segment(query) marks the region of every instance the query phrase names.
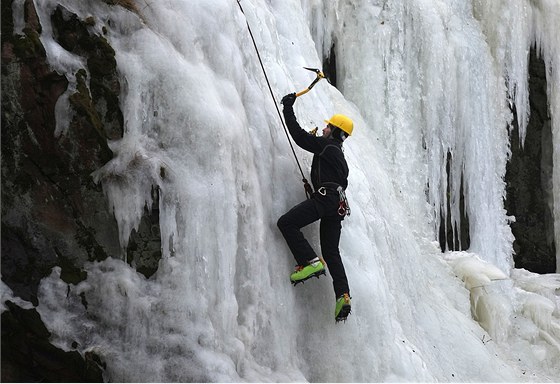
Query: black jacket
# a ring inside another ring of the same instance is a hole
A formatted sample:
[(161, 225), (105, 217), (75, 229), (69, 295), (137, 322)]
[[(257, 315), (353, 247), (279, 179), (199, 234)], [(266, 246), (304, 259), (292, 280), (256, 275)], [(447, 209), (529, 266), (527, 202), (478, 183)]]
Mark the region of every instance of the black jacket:
[(296, 144), (302, 148), (314, 154), (311, 171), (311, 181), (315, 190), (322, 186), (333, 186), (328, 183), (334, 183), (341, 186), (346, 190), (349, 169), (342, 150), (342, 142), (331, 138), (318, 137), (311, 134), (302, 129), (296, 119), (292, 106), (284, 106), (283, 113), (289, 131)]

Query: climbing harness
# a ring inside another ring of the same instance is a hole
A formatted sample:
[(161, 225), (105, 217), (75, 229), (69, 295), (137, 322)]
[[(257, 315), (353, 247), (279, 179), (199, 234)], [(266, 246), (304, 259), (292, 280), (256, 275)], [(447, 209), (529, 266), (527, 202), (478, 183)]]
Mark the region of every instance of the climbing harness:
[(332, 190), (334, 189), (329, 186), (331, 185), (336, 186), (336, 191), (339, 195), (339, 206), (337, 212), (341, 217), (350, 216), (351, 211), (349, 205), (348, 201), (346, 197), (344, 188), (338, 184), (334, 183), (327, 182), (322, 186), (317, 189), (317, 193), (322, 196), (326, 196), (328, 188)]
[[(281, 122), (299, 170), (302, 177), (302, 181), (304, 184), (304, 189), (308, 199), (312, 196), (313, 190), (307, 179), (305, 177), (299, 161), (292, 143), (290, 139), (288, 131), (279, 109), (263, 63), (255, 40), (246, 16), (241, 5), (240, 0), (237, 0), (239, 7), (245, 18), (248, 30), (257, 54), (258, 59), (261, 67), (270, 92), (272, 98), (277, 112)], [(317, 69), (305, 68), (307, 69), (316, 72), (317, 76), (315, 80), (304, 90), (295, 96), (306, 94), (321, 78), (324, 78), (323, 73)]]
[[(350, 216), (351, 210), (346, 196), (344, 187), (337, 183), (331, 182), (322, 182), (320, 188), (316, 191), (323, 196), (325, 196), (328, 188), (339, 193), (339, 206), (337, 210), (338, 213), (341, 217)], [(334, 147), (338, 149), (343, 152), (343, 149), (337, 145), (329, 144), (323, 148), (322, 152), (318, 155), (320, 159), (329, 147)], [(318, 173), (320, 176), (321, 170), (321, 160), (319, 160), (318, 167)]]

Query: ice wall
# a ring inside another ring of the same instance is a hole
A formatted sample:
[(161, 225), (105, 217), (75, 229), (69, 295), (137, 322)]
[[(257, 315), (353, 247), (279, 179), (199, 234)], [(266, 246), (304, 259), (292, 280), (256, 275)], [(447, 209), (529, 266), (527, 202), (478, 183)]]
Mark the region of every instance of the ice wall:
[[(303, 1), (317, 50), (326, 58), (332, 46), (336, 47), (338, 83), (346, 97), (357, 103), (377, 135), (392, 148), (392, 158), (397, 174), (395, 181), (410, 199), (415, 199), (413, 206), (421, 207), (423, 180), (427, 186), (432, 224), (436, 229), (440, 221), (432, 219), (447, 214), (447, 200), (451, 203), (451, 221), (458, 229), (461, 219), (459, 210), (461, 177), (465, 177), (467, 212), (474, 241), (471, 247), (506, 271), (511, 267), (511, 235), (501, 205), (505, 164), (508, 154), (507, 130), (511, 121), (510, 105), (515, 105), (520, 128), (520, 136), (524, 139), (529, 112), (528, 77), (528, 56), (531, 45), (535, 45), (545, 61), (553, 132), (558, 132), (558, 88), (559, 35), (555, 27), (560, 20), (557, 1), (462, 1), (442, 2), (420, 1), (379, 1), (360, 5), (341, 1), (318, 8), (315, 1)], [(554, 207), (559, 208), (558, 166), (554, 170)], [(451, 185), (447, 185), (445, 166), (448, 152), (451, 156)], [(558, 133), (553, 133), (554, 147), (554, 163), (558, 164)], [(417, 186), (410, 182), (411, 174), (425, 173)], [(556, 210), (556, 244), (560, 227), (559, 216)], [(501, 239), (492, 246), (491, 238)]]
[[(345, 96), (356, 103), (363, 112), (372, 131), (389, 149), (389, 159), (394, 170), (393, 181), (417, 222), (427, 217), (437, 235), (440, 216), (446, 217), (448, 199), (451, 207), (450, 218), (455, 227), (460, 228), (460, 189), (463, 182), (471, 239), (471, 249), (507, 272), (512, 266), (512, 236), (503, 207), (505, 166), (509, 150), (508, 125), (511, 118), (506, 99), (506, 89), (501, 72), (488, 46), (485, 36), (473, 14), (471, 4), (464, 1), (441, 2), (425, 1), (379, 1), (375, 7), (370, 4), (352, 5), (341, 1), (339, 8), (325, 5), (323, 25), (314, 18), (312, 29), (322, 30), (314, 36), (320, 51), (327, 55), (332, 43), (337, 47), (338, 81)], [(450, 180), (448, 185), (446, 169), (448, 154), (451, 158)], [(431, 207), (427, 210), (422, 204), (427, 198)]]
[[(35, 0), (47, 32), (51, 12), (58, 2), (82, 17), (95, 16), (95, 29), (108, 28), (107, 38), (115, 50), (123, 86), (122, 108), (126, 123), (124, 139), (110, 143), (116, 157), (92, 176), (102, 185), (119, 224), (121, 242), (126, 243), (130, 229), (137, 226), (145, 204), (151, 204), (151, 186), (160, 187), (160, 215), (163, 255), (157, 274), (146, 280), (119, 257), (87, 265), (88, 279), (76, 286), (63, 283), (56, 268), (41, 284), (38, 308), (57, 345), (70, 350), (74, 341), (81, 352), (93, 350), (107, 362), (107, 381), (489, 381), (554, 380), (558, 375), (556, 346), (543, 340), (535, 321), (548, 328), (558, 318), (558, 304), (551, 300), (527, 307), (527, 315), (542, 313), (522, 324), (526, 334), (512, 332), (513, 323), (499, 319), (519, 315), (518, 300), (512, 284), (496, 287), (488, 300), (486, 286), (467, 286), (457, 277), (483, 273), (442, 258), (434, 239), (435, 218), (443, 205), (446, 183), (441, 164), (449, 150), (456, 160), (451, 199), (457, 199), (457, 178), (463, 170), (468, 187), (468, 210), (472, 220), (473, 254), (459, 256), (479, 258), (503, 271), (511, 268), (511, 238), (502, 207), (504, 164), (508, 153), (506, 87), (469, 3), (414, 1), (355, 5), (349, 2), (334, 2), (326, 9), (321, 1), (241, 1), (278, 100), (286, 93), (305, 87), (312, 80), (302, 66), (321, 67), (322, 50), (335, 40), (339, 49), (340, 91), (323, 81), (295, 103), (296, 114), (304, 127), (323, 126), (323, 120), (334, 113), (344, 113), (355, 119), (355, 134), (344, 146), (351, 170), (348, 194), (353, 215), (344, 222), (341, 249), (352, 289), (353, 311), (346, 325), (333, 323), (334, 297), (329, 276), (292, 289), (287, 278), (294, 262), (275, 224), (278, 216), (305, 197), (302, 185), (237, 2), (163, 0), (139, 6), (142, 16), (99, 2)], [(76, 58), (69, 57), (47, 36), (43, 36), (52, 66), (72, 73)], [(482, 306), (474, 313), (484, 319), (483, 327), (473, 319), (471, 300), (474, 294)], [(318, 245), (317, 227), (305, 229), (313, 244)], [(310, 167), (310, 155), (296, 151), (305, 168)]]

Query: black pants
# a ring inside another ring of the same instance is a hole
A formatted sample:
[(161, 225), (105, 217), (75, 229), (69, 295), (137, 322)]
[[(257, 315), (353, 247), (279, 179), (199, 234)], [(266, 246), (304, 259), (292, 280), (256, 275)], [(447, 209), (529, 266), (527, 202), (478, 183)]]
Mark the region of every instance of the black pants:
[(333, 281), (334, 292), (337, 298), (344, 293), (350, 294), (346, 275), (339, 250), (339, 243), (342, 225), (340, 221), (344, 218), (337, 214), (338, 204), (338, 193), (329, 191), (325, 197), (315, 192), (313, 197), (295, 206), (278, 220), (277, 224), (298, 264), (304, 266), (317, 256), (315, 252), (303, 235), (300, 229), (320, 219), (320, 235), (321, 251)]

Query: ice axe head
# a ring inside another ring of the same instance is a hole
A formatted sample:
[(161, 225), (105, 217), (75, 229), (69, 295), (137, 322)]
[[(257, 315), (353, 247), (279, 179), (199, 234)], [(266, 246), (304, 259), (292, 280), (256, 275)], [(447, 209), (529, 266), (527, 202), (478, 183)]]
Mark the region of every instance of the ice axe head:
[(312, 83), (305, 89), (297, 93), (296, 92), (296, 97), (298, 97), (310, 91), (317, 82), (324, 78), (325, 78), (325, 76), (322, 71), (316, 68), (311, 68), (305, 67), (303, 68), (316, 73), (316, 77)]
[(302, 67), (305, 69), (316, 73), (317, 75), (317, 77), (323, 78), (325, 77), (322, 71), (316, 68)]

